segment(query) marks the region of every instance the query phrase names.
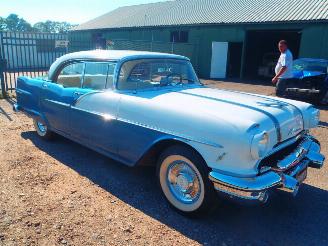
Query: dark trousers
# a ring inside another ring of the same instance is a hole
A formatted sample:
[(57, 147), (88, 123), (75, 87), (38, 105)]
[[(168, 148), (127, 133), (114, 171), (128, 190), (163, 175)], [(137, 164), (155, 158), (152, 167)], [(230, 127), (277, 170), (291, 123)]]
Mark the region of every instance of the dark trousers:
[(287, 84), (288, 79), (278, 79), (277, 83), (276, 84), (276, 96), (281, 97), (283, 97), (284, 96), (286, 92)]

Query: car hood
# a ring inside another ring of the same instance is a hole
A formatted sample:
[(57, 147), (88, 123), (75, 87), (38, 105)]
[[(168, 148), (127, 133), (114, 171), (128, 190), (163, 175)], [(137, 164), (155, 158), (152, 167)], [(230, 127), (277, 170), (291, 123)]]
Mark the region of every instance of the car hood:
[(204, 123), (209, 120), (216, 121), (218, 125), (224, 123), (231, 126), (240, 131), (244, 132), (259, 124), (261, 129), (269, 132), (276, 137), (276, 143), (290, 138), (300, 133), (304, 128), (303, 117), (303, 113), (310, 104), (289, 100), (281, 100), (276, 98), (259, 95), (233, 91), (215, 89), (203, 87), (204, 88), (196, 88), (181, 90), (162, 94), (154, 100), (160, 100), (159, 105), (164, 104), (169, 108), (178, 111), (182, 114), (196, 115), (204, 119)]
[(294, 71), (293, 72), (293, 77), (296, 78), (301, 79), (307, 77), (319, 76), (324, 74), (324, 73), (317, 71), (312, 71), (304, 70), (302, 71), (296, 70)]

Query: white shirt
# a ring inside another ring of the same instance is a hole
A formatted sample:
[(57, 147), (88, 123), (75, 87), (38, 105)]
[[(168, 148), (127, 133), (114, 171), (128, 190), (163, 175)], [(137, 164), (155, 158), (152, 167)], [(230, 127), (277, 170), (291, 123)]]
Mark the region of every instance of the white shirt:
[(286, 67), (286, 68), (285, 72), (278, 78), (282, 78), (284, 79), (293, 77), (293, 56), (289, 49), (288, 48), (285, 52), (280, 55), (279, 59), (275, 68), (275, 73), (278, 74), (278, 73), (282, 67)]

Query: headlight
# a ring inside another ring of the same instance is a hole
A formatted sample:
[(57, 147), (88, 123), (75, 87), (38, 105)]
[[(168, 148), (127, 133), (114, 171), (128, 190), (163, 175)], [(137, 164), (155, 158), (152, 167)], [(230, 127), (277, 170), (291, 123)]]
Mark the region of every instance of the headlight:
[(314, 115), (313, 119), (313, 123), (315, 126), (316, 127), (317, 127), (320, 121), (320, 110), (316, 109), (316, 112), (313, 112), (313, 117)]
[(317, 109), (312, 106), (308, 108), (308, 112), (310, 113), (309, 121), (308, 126), (309, 124), (309, 128), (313, 128), (317, 127), (320, 121), (320, 110)]
[(254, 136), (251, 143), (251, 152), (252, 158), (256, 160), (261, 158), (267, 153), (269, 142), (269, 136), (267, 132), (263, 132), (255, 135)]
[(304, 129), (304, 125), (303, 116), (300, 114), (296, 116), (295, 119), (297, 127), (302, 128), (300, 129)]

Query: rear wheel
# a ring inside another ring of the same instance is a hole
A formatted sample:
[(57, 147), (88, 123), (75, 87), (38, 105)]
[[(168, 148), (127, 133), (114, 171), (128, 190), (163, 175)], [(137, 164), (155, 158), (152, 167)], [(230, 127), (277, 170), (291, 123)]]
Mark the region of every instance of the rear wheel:
[(162, 153), (159, 159), (157, 167), (157, 174), (159, 183), (165, 198), (173, 208), (184, 214), (184, 215), (195, 216), (209, 212), (215, 207), (216, 203), (217, 195), (211, 182), (208, 178), (209, 169), (202, 158), (194, 151), (187, 147), (180, 145), (176, 145), (171, 147), (170, 147)]
[(33, 120), (34, 126), (34, 127), (39, 137), (43, 139), (50, 140), (53, 136), (53, 132), (50, 131), (45, 123), (43, 123), (35, 119)]

